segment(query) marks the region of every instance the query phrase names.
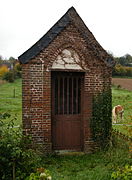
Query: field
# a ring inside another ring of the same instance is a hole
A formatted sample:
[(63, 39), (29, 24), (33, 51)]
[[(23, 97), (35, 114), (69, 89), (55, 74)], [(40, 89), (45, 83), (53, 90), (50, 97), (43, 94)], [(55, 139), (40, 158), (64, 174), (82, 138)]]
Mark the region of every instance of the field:
[[(128, 152), (128, 148), (125, 142), (118, 142), (118, 144), (113, 146), (107, 151), (101, 151), (94, 154), (90, 154), (86, 155), (85, 154), (77, 155), (72, 153), (69, 156), (65, 155), (52, 155), (43, 158), (41, 164), (37, 165), (40, 167), (43, 167), (50, 170), (53, 180), (107, 180), (111, 180), (111, 173), (118, 169), (118, 167), (123, 167), (127, 164), (132, 164), (132, 161)], [(12, 117), (10, 119), (17, 116), (15, 123), (16, 126), (21, 124), (21, 113), (22, 105), (21, 100), (22, 102), (21, 95), (21, 80), (18, 80), (13, 83), (5, 83), (0, 86), (0, 113), (7, 112), (12, 114)], [(132, 103), (132, 93), (127, 90), (123, 90), (118, 87), (113, 86), (112, 90), (113, 98), (112, 106), (119, 104), (123, 105), (125, 107), (125, 111), (123, 123), (127, 124), (132, 122), (131, 115)], [(131, 127), (127, 127), (128, 129), (124, 126), (122, 127), (117, 125), (112, 127), (117, 129), (129, 135), (128, 133)]]
[[(132, 136), (132, 79), (113, 78), (112, 81), (114, 85), (112, 89), (112, 104), (113, 108), (114, 106), (119, 104), (123, 106), (124, 108), (124, 114), (123, 121), (121, 121), (116, 125), (112, 127), (117, 130), (118, 130), (123, 133), (129, 136)], [(127, 89), (128, 87), (129, 91), (125, 89)], [(119, 124), (124, 124), (122, 125), (117, 125)]]
[(126, 89), (132, 91), (132, 79), (124, 78), (113, 78), (112, 80), (112, 84), (113, 84), (121, 88)]
[(5, 83), (1, 85), (0, 86), (0, 113), (4, 113), (6, 112), (11, 114), (12, 115), (10, 119), (15, 118), (16, 118), (15, 123), (15, 125), (20, 125), (22, 121), (22, 100), (21, 96), (22, 98), (21, 88), (22, 90), (21, 85), (22, 87), (21, 83), (21, 79), (20, 79), (18, 80), (17, 80), (13, 83)]

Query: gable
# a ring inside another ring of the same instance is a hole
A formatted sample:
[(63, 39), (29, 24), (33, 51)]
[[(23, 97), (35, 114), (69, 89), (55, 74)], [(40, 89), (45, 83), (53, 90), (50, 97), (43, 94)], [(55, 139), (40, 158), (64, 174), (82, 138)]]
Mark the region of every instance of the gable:
[(115, 64), (113, 58), (102, 48), (93, 35), (86, 26), (81, 18), (77, 13), (75, 9), (72, 6), (72, 9), (71, 7), (50, 30), (38, 41), (30, 48), (20, 56), (18, 57), (19, 61), (23, 64), (28, 63), (31, 59), (35, 57), (43, 50), (48, 47), (57, 36), (71, 23), (74, 24), (74, 25), (77, 29), (87, 44), (88, 48), (90, 48), (92, 52), (93, 56), (104, 61), (105, 61), (106, 65), (107, 65), (110, 67), (111, 67)]

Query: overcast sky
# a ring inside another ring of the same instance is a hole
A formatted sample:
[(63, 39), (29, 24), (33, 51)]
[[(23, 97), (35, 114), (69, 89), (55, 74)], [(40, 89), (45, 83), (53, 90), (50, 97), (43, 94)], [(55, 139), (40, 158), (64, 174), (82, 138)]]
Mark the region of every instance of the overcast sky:
[(16, 58), (20, 55), (30, 47), (37, 41), (58, 21), (65, 13), (72, 5), (77, 11), (89, 29), (94, 35), (97, 40), (102, 46), (106, 50), (112, 52), (116, 56), (122, 56), (127, 53), (132, 55), (132, 0), (0, 0), (0, 53), (4, 58), (8, 58), (12, 56)]

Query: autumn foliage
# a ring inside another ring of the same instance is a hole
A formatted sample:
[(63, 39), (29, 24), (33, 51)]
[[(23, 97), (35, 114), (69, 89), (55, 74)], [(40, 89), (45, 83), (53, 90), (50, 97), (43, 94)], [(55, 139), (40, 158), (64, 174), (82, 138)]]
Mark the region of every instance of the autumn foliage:
[(4, 74), (9, 71), (8, 67), (5, 65), (4, 65), (0, 67), (0, 78), (3, 77)]
[(132, 67), (124, 66), (120, 65), (122, 64), (117, 64), (114, 69), (113, 72), (113, 76), (127, 76), (132, 77)]

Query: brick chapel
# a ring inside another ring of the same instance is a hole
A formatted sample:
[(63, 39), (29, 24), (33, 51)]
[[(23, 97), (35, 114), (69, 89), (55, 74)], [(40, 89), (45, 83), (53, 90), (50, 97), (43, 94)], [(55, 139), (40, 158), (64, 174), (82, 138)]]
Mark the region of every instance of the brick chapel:
[(110, 55), (105, 51), (97, 41), (94, 36), (86, 26), (81, 18), (72, 6), (45, 35), (19, 57), (19, 60), (22, 65), (22, 114), (23, 130), (24, 134), (32, 136), (33, 141), (37, 144), (43, 145), (45, 153), (46, 152), (65, 150), (74, 151), (91, 152), (95, 147), (96, 143), (92, 137), (91, 125), (93, 110), (93, 97), (107, 89), (111, 89), (111, 79), (112, 69), (114, 62)]

